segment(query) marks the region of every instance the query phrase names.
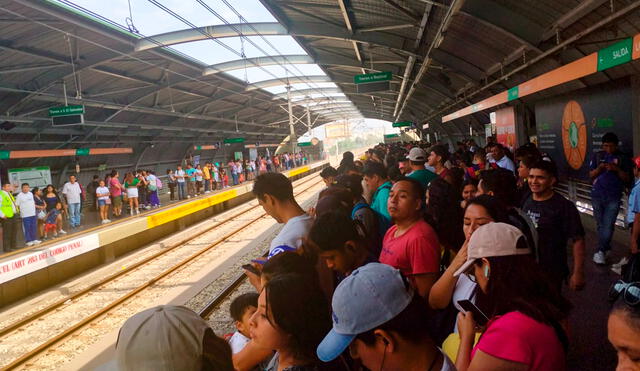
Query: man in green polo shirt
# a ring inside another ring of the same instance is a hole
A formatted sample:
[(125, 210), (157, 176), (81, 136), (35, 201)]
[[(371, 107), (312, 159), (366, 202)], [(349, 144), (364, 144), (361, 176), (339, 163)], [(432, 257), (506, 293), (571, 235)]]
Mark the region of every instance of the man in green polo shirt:
[(406, 176), (417, 180), (421, 185), (425, 192), (429, 184), (433, 179), (437, 178), (437, 175), (431, 171), (427, 170), (425, 167), (425, 163), (427, 159), (426, 152), (422, 149), (418, 147), (413, 147), (410, 151), (407, 157), (410, 163), (411, 172)]
[(9, 183), (4, 183), (0, 192), (0, 222), (2, 226), (3, 234), (3, 252), (9, 252), (16, 249), (16, 241), (18, 225), (18, 215), (19, 209), (15, 202), (15, 199), (12, 193), (13, 191), (13, 185)]

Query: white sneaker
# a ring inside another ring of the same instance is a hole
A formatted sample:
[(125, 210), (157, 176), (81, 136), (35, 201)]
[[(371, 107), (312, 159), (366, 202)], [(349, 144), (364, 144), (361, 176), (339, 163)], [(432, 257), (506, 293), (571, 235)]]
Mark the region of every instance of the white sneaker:
[(29, 247), (34, 245), (34, 242), (32, 241), (28, 242), (27, 241), (26, 246)]
[(105, 218), (105, 223), (110, 223), (111, 221), (112, 220), (106, 219)]
[(140, 210), (138, 208), (136, 211), (136, 215), (139, 215), (140, 214)]
[(61, 234), (67, 234), (67, 232), (61, 229), (58, 233)]
[(31, 242), (35, 243), (33, 244), (36, 245), (42, 243), (42, 241), (40, 240), (35, 240)]
[(151, 209), (151, 206), (150, 205), (146, 205), (145, 208), (147, 210)]
[(601, 251), (597, 251), (593, 256), (593, 262), (599, 265), (605, 265), (606, 263), (606, 258), (605, 253)]

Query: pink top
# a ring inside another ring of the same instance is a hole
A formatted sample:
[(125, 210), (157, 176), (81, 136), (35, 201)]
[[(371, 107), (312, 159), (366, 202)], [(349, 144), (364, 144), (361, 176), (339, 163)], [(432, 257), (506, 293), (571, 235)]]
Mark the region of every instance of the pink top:
[(116, 179), (115, 177), (110, 179), (109, 186), (111, 196), (116, 197), (120, 196), (122, 193), (121, 185), (117, 178)]
[(553, 327), (539, 322), (519, 312), (510, 312), (491, 321), (486, 332), (481, 336), (479, 341), (472, 351), (471, 358), (473, 358), (478, 349), (491, 356), (528, 365), (528, 369), (533, 371), (554, 370), (565, 370), (566, 364), (565, 353)]
[(398, 269), (406, 276), (430, 273), (436, 273), (439, 271), (440, 255), (440, 249), (436, 233), (430, 225), (423, 220), (419, 220), (408, 230), (402, 235), (398, 237), (393, 237), (398, 227), (394, 225), (385, 234), (379, 260), (382, 263), (390, 265)]

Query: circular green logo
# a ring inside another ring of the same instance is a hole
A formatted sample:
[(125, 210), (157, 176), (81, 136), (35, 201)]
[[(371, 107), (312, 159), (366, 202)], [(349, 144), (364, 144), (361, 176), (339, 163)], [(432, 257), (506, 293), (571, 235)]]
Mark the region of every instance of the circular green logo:
[(579, 139), (578, 128), (575, 122), (571, 121), (569, 128), (569, 141), (572, 148), (576, 148), (578, 145)]

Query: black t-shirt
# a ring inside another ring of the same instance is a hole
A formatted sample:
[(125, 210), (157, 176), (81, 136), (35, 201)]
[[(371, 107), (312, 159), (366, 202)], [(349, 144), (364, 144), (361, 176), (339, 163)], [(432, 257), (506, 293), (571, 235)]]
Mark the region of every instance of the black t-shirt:
[(585, 234), (576, 205), (556, 192), (550, 199), (543, 201), (536, 201), (531, 197), (527, 198), (523, 204), (522, 210), (531, 218), (538, 232), (539, 263), (542, 269), (550, 275), (553, 280), (564, 280), (569, 274), (569, 269), (567, 261), (567, 247), (568, 241), (584, 237)]

